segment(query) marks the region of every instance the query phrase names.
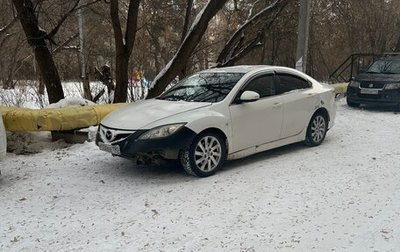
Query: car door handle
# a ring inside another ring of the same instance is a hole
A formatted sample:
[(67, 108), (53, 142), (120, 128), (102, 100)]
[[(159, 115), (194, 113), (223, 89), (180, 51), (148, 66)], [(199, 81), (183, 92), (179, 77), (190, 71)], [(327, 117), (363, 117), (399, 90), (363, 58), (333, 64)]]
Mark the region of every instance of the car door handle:
[(281, 102), (277, 102), (272, 105), (273, 108), (277, 108), (281, 106), (283, 104)]

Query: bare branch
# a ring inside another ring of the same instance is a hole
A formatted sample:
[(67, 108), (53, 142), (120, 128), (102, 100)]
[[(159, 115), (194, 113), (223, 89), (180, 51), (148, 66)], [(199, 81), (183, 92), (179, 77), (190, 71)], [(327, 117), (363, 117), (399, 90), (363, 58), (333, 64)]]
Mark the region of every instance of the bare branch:
[(197, 16), (184, 40), (181, 44), (175, 55), (167, 65), (155, 78), (153, 82), (153, 88), (149, 92), (147, 98), (152, 98), (158, 95), (164, 91), (166, 87), (179, 73), (187, 63), (192, 54), (194, 50), (197, 46), (205, 32), (208, 27), (209, 22), (216, 14), (225, 4), (228, 0), (210, 0), (207, 5), (203, 8)]
[(80, 1), (81, 0), (76, 0), (76, 1), (73, 6), (69, 11), (64, 14), (58, 22), (56, 26), (52, 29), (52, 31), (47, 34), (46, 38), (50, 40), (52, 40), (52, 39), (66, 20), (75, 12), (80, 9), (82, 9), (101, 1), (102, 0), (96, 0), (89, 2), (85, 4), (79, 5)]
[(10, 34), (6, 34), (2, 39), (0, 42), (0, 48), (2, 48), (8, 40), (12, 38), (16, 33), (12, 33)]
[(79, 36), (79, 33), (77, 33), (75, 34), (70, 37), (65, 41), (53, 50), (53, 54), (54, 54), (60, 51), (61, 50), (62, 50), (71, 42)]
[[(274, 3), (268, 6), (256, 14), (250, 19), (245, 22), (231, 37), (220, 54), (217, 60), (217, 67), (231, 65), (246, 54), (256, 47), (262, 40), (263, 36), (260, 36), (260, 34), (265, 34), (265, 30), (270, 27), (279, 15), (283, 9), (287, 6), (287, 4), (294, 0), (276, 0)], [(258, 31), (256, 37), (252, 39), (249, 39), (250, 35), (246, 35), (246, 31), (248, 34), (250, 29), (256, 27)], [(270, 16), (272, 13), (272, 19)], [(269, 19), (271, 21), (265, 21)]]
[[(156, 51), (161, 52), (162, 50), (159, 42), (157, 38), (147, 26), (146, 29), (146, 30), (149, 36), (152, 41), (152, 43), (156, 49)], [(164, 55), (161, 53), (160, 55), (163, 61), (165, 62), (169, 59), (166, 59)]]
[(46, 36), (48, 39), (52, 39), (54, 36), (59, 30), (62, 25), (69, 16), (74, 12), (80, 1), (81, 0), (76, 0), (76, 1), (71, 9), (63, 15), (63, 16), (59, 21), (56, 26), (52, 29), (53, 30), (46, 35)]
[(0, 29), (0, 36), (4, 34), (5, 32), (6, 34), (8, 30), (13, 27), (13, 26), (18, 20), (17, 16), (16, 18), (15, 16), (12, 21), (11, 21), (6, 25), (1, 28)]
[(251, 8), (250, 9), (247, 20), (251, 19), (252, 15), (253, 17), (253, 12), (255, 7), (260, 1), (261, 0), (257, 0), (257, 1), (253, 3)]

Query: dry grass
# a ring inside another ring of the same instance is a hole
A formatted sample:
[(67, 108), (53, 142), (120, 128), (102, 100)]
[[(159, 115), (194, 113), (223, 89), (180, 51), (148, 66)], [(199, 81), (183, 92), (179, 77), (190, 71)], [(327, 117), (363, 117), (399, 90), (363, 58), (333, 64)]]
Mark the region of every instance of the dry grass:
[(346, 93), (347, 88), (348, 84), (349, 83), (338, 83), (336, 84), (332, 84), (332, 87), (334, 87), (336, 95), (337, 94), (342, 94)]

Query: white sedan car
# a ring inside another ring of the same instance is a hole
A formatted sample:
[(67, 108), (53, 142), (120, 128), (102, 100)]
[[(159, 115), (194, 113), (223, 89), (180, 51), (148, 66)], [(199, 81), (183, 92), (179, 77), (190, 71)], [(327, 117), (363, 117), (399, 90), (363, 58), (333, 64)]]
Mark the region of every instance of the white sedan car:
[(236, 159), (281, 146), (302, 141), (309, 146), (316, 146), (322, 143), (328, 130), (333, 126), (336, 112), (336, 107), (333, 88), (318, 82), (309, 76), (291, 68), (271, 66), (236, 66), (206, 70), (192, 75), (182, 81), (156, 98), (130, 104), (111, 113), (104, 118), (99, 126), (96, 142), (100, 149), (122, 157), (133, 159), (140, 163), (156, 162), (162, 160), (177, 159), (188, 174), (203, 177), (209, 176), (219, 170), (226, 159)]

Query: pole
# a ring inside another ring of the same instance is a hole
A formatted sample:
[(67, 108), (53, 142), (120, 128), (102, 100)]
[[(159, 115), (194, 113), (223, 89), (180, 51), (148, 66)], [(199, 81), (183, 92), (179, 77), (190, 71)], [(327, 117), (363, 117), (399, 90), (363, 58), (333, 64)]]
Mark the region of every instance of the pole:
[(82, 12), (82, 8), (78, 10), (79, 24), (79, 54), (80, 66), (80, 70), (81, 78), (84, 79), (85, 77), (85, 64), (84, 45), (84, 38), (85, 40), (84, 31), (84, 20)]
[(309, 37), (310, 16), (311, 6), (311, 0), (300, 0), (299, 25), (298, 23), (298, 41), (297, 45), (296, 64), (296, 69), (303, 72), (306, 72), (307, 68), (308, 47)]
[(78, 10), (79, 22), (79, 45), (80, 43), (79, 50), (80, 71), (82, 81), (83, 89), (83, 95), (85, 99), (91, 100), (93, 99), (90, 88), (90, 83), (89, 76), (86, 72), (85, 48), (85, 39), (84, 18), (82, 11), (83, 12), (81, 8)]

